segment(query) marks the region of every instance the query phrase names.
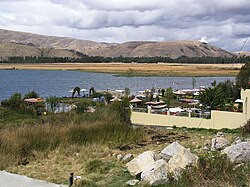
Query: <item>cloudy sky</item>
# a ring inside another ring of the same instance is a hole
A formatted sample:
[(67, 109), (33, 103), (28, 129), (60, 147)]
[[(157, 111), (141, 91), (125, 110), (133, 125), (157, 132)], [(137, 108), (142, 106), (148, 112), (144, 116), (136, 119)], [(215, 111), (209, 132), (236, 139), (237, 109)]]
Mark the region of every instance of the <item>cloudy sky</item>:
[[(63, 36), (98, 41), (119, 43), (134, 40), (162, 41), (185, 40), (201, 40), (225, 49), (239, 52), (244, 42), (250, 34), (250, 0), (152, 0), (0, 0), (0, 28), (19, 31), (23, 31), (47, 35)], [(250, 37), (243, 50), (250, 51)]]

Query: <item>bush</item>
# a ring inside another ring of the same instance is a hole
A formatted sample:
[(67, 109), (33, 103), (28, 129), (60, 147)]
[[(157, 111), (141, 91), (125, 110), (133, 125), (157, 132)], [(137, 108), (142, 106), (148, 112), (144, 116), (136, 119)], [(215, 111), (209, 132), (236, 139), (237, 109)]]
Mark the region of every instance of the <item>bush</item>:
[(241, 131), (243, 135), (245, 135), (250, 134), (250, 119), (249, 119), (244, 126), (241, 127)]
[(250, 169), (249, 165), (237, 167), (233, 164), (232, 164), (226, 155), (222, 155), (217, 152), (201, 156), (199, 159), (196, 167), (190, 167), (183, 171), (182, 175), (178, 181), (171, 179), (170, 184), (165, 186), (185, 187), (186, 186), (248, 186), (248, 177)]
[(21, 94), (22, 93), (14, 93), (10, 98), (5, 100), (1, 102), (2, 106), (7, 107), (8, 107), (15, 110), (20, 109), (21, 109), (22, 103), (23, 105), (23, 100)]

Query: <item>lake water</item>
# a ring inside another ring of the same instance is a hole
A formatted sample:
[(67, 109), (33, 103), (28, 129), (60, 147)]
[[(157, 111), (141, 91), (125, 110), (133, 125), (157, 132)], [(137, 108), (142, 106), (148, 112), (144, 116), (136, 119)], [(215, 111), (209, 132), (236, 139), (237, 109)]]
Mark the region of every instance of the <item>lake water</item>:
[[(75, 86), (79, 86), (80, 88), (84, 88), (88, 90), (94, 86), (95, 90), (118, 89), (123, 89), (126, 87), (130, 88), (131, 93), (135, 94), (137, 91), (142, 90), (149, 89), (153, 87), (157, 87), (166, 88), (171, 86), (174, 89), (185, 89), (192, 88), (192, 77), (119, 77), (112, 74), (100, 73), (93, 73), (77, 71), (45, 70), (0, 70), (0, 101), (9, 98), (13, 93), (18, 92), (24, 94), (28, 92), (33, 90), (39, 93), (41, 97), (56, 96), (60, 97), (70, 95), (69, 90), (73, 89)], [(228, 79), (234, 80), (234, 77), (195, 77), (196, 83), (196, 87), (203, 86), (209, 86), (212, 81), (216, 80), (218, 84), (218, 82), (224, 81)]]

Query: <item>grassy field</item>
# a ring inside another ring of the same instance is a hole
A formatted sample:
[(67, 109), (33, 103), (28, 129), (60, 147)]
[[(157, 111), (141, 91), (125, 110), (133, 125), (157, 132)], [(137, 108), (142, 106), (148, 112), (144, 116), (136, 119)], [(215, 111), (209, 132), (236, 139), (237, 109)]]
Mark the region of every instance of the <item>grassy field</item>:
[[(28, 176), (34, 178), (41, 179), (56, 183), (67, 184), (69, 173), (72, 172), (83, 177), (79, 184), (73, 187), (110, 187), (125, 186), (126, 181), (133, 178), (126, 170), (125, 163), (117, 159), (113, 154), (122, 154), (123, 156), (129, 153), (137, 155), (147, 150), (152, 150), (159, 152), (170, 143), (178, 141), (194, 153), (202, 158), (201, 163), (206, 163), (196, 168), (190, 168), (187, 173), (183, 173), (183, 177), (179, 182), (171, 181), (167, 186), (199, 186), (203, 185), (208, 186), (238, 186), (236, 184), (250, 183), (250, 166), (248, 165), (234, 169), (234, 166), (225, 159), (209, 153), (209, 152), (202, 149), (206, 142), (210, 142), (212, 137), (216, 134), (216, 130), (195, 129), (179, 128), (169, 129), (154, 127), (143, 127), (141, 126), (133, 127), (124, 122), (121, 117), (116, 106), (102, 106), (94, 113), (78, 113), (74, 112), (63, 114), (51, 114), (35, 117), (5, 108), (0, 107), (0, 115), (5, 116), (0, 122), (0, 169), (4, 169), (8, 171)], [(231, 142), (240, 135), (240, 130), (225, 130), (226, 138)], [(146, 187), (146, 184), (140, 184), (139, 187)], [(21, 164), (27, 161), (29, 162), (27, 165)], [(157, 139), (157, 137), (166, 137), (163, 139)], [(128, 147), (125, 151), (122, 147)], [(7, 118), (12, 115), (12, 118)]]
[(239, 70), (243, 64), (169, 64), (148, 64), (128, 63), (130, 64), (122, 63), (57, 63), (53, 64), (0, 64), (0, 69), (10, 69), (14, 67), (17, 69), (27, 69), (50, 70), (78, 70), (92, 72), (97, 72), (112, 73), (117, 74), (121, 76), (184, 76), (182, 77), (193, 76), (197, 77), (200, 76), (235, 76), (238, 74)]

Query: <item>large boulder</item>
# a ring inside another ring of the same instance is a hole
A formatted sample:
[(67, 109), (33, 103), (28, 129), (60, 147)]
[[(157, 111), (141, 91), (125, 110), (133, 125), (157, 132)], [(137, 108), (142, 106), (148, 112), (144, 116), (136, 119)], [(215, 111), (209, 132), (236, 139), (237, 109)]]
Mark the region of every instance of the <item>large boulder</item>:
[(171, 158), (181, 150), (185, 148), (178, 143), (179, 142), (174, 142), (172, 143), (166, 147), (161, 151), (161, 155), (164, 160), (169, 161), (170, 159)]
[(141, 174), (141, 177), (142, 181), (149, 183), (149, 184), (155, 186), (153, 185), (158, 185), (167, 182), (169, 180), (168, 175), (168, 164), (165, 160), (161, 159), (162, 160), (157, 160), (157, 161), (149, 165), (148, 166)]
[(126, 164), (127, 168), (131, 175), (136, 175), (140, 173), (146, 169), (147, 167), (155, 162), (156, 158), (157, 155), (152, 151), (147, 151), (139, 155)]
[(186, 166), (191, 165), (196, 165), (198, 158), (195, 154), (191, 153), (188, 149), (184, 148), (183, 148), (169, 160), (169, 172), (173, 174), (176, 179), (178, 179), (178, 177), (180, 174), (181, 170), (185, 168)]
[(242, 142), (235, 145), (231, 145), (231, 146), (225, 148), (222, 152), (224, 153), (230, 158), (231, 162), (236, 163), (241, 163), (250, 160), (250, 142)]
[(226, 138), (222, 137), (217, 137), (219, 136), (216, 137), (212, 139), (211, 150), (221, 150), (228, 146), (229, 144), (229, 142)]

